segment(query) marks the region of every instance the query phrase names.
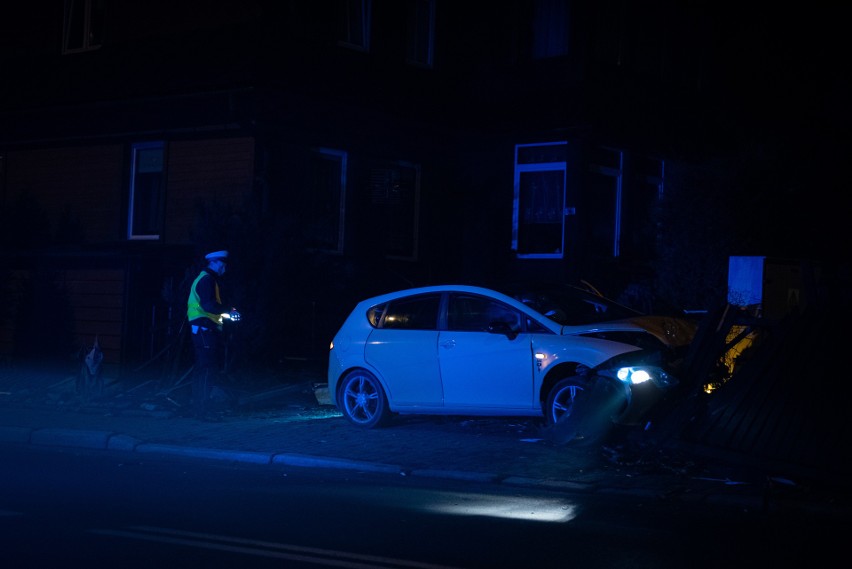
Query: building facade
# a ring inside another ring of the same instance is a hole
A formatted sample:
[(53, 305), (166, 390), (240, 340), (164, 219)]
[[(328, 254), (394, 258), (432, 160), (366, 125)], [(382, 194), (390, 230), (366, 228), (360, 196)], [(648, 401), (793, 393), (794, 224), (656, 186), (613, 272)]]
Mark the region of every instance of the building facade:
[[(228, 282), (233, 300), (245, 316), (237, 343), (256, 358), (321, 357), (335, 328), (358, 298), (394, 289), (443, 281), (488, 282), (505, 278), (529, 277), (590, 282), (613, 297), (647, 278), (656, 256), (660, 228), (656, 218), (672, 167), (691, 158), (684, 134), (707, 133), (703, 144), (714, 145), (709, 116), (675, 110), (697, 105), (706, 94), (705, 31), (699, 16), (663, 2), (640, 6), (621, 0), (591, 3), (549, 0), (453, 3), (434, 0), (151, 1), (122, 6), (98, 0), (26, 3), (1, 18), (4, 79), (0, 99), (0, 198), (6, 295), (12, 309), (0, 318), (0, 352), (12, 358), (48, 351), (60, 358), (99, 339), (109, 366), (140, 368), (159, 358), (180, 339), (186, 289), (205, 250), (228, 246), (234, 258)], [(55, 339), (44, 336), (45, 322), (56, 325)]]

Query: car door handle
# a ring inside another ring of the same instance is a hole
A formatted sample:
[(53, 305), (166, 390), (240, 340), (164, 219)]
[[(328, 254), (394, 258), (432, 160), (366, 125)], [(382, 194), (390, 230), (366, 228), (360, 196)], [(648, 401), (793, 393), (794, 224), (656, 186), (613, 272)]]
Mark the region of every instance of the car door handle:
[(455, 340), (451, 339), (452, 340), (448, 340), (441, 343), (441, 347), (448, 349), (453, 348), (454, 348), (456, 344)]

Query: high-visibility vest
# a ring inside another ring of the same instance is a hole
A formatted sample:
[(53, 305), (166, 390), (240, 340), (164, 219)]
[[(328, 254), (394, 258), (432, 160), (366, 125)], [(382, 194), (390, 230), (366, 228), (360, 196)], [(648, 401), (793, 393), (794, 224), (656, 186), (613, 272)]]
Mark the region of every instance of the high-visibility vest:
[[(199, 296), (196, 289), (200, 280), (206, 276), (211, 276), (206, 271), (202, 271), (192, 284), (187, 305), (187, 318), (189, 322), (201, 317), (209, 318), (217, 327), (221, 329), (223, 321), (221, 314), (216, 314), (207, 312), (202, 308)], [(214, 280), (214, 291), (216, 302), (221, 304), (220, 293), (218, 283)]]

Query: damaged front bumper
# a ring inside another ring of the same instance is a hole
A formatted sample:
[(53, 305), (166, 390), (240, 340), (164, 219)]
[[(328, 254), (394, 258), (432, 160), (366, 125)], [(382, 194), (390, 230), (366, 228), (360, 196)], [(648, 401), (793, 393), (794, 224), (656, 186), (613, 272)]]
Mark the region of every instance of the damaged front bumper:
[(592, 370), (596, 377), (595, 391), (601, 391), (610, 401), (611, 408), (620, 410), (611, 417), (613, 422), (620, 425), (643, 425), (651, 411), (680, 381), (662, 367), (659, 355), (655, 353), (637, 355), (635, 354), (624, 354), (608, 361)]

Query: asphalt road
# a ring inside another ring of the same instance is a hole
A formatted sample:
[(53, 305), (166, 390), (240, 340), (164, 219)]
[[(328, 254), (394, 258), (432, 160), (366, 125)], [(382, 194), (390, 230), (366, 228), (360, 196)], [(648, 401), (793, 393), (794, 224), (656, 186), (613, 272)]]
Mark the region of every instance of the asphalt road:
[(354, 568), (416, 567), (420, 569), (498, 567), (742, 567), (788, 566), (792, 562), (822, 567), (844, 552), (842, 538), (850, 529), (850, 519), (738, 510), (721, 505), (654, 500), (638, 495), (541, 488), (513, 488), (489, 483), (282, 465), (265, 466), (191, 457), (1, 445), (0, 450), (0, 535), (5, 559), (15, 567), (74, 566), (99, 567), (278, 567), (320, 566)]

